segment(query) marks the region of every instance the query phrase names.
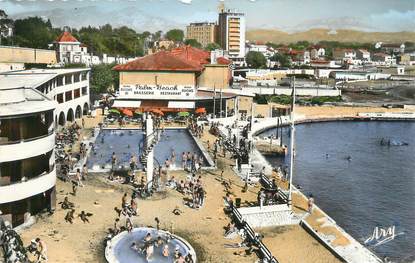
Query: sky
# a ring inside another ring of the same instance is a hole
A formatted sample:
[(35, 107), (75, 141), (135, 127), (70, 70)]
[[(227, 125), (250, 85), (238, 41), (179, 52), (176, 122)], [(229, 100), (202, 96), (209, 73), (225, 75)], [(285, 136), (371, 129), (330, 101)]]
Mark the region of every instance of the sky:
[(121, 26), (126, 25), (138, 31), (154, 31), (159, 30), (166, 31), (172, 28), (184, 28), (189, 22), (217, 21), (217, 12), (219, 3), (223, 1), (227, 9), (235, 9), (246, 14), (247, 29), (276, 29), (288, 32), (304, 31), (312, 28), (349, 29), (386, 32), (415, 31), (415, 0), (0, 0), (0, 9), (4, 10), (13, 18), (19, 18), (36, 15), (51, 19), (53, 25), (61, 27), (68, 26), (77, 28), (90, 25), (97, 26), (109, 23), (114, 26)]

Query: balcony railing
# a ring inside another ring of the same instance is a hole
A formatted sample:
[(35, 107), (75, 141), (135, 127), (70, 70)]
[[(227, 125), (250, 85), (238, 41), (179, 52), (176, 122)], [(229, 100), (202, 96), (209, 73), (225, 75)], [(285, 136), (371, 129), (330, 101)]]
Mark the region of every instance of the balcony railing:
[(50, 132), (49, 130), (48, 133), (40, 136), (24, 139), (10, 141), (5, 137), (0, 137), (0, 145), (6, 145), (17, 144), (21, 143), (34, 141), (40, 139), (45, 138), (53, 134), (54, 132), (53, 128)]

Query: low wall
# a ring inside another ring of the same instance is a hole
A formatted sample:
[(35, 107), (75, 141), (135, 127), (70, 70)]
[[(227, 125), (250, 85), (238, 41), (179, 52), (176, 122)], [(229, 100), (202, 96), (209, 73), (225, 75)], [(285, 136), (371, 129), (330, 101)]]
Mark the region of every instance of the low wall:
[(55, 50), (50, 50), (38, 49), (18, 47), (4, 46), (0, 46), (0, 62), (7, 63), (24, 63), (47, 64), (57, 64), (57, 56)]
[[(336, 89), (316, 88), (296, 88), (296, 95), (299, 96), (327, 96), (332, 97), (341, 96), (341, 90)], [(269, 87), (245, 87), (241, 90), (256, 94), (267, 95), (286, 95), (290, 96), (292, 93), (292, 89), (290, 88), (277, 87), (273, 88)]]

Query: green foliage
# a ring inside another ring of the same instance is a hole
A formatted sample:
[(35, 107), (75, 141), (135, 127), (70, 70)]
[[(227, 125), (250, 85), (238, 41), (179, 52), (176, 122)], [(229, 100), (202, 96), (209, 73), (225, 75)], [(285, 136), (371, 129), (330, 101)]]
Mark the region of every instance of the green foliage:
[[(140, 56), (144, 54), (143, 48), (145, 39), (142, 35), (137, 34), (133, 29), (125, 26), (118, 28), (112, 28), (112, 25), (107, 24), (99, 28), (91, 27), (92, 26), (82, 28), (78, 31), (74, 30), (72, 32), (74, 36), (88, 46), (89, 50), (94, 54), (101, 55), (105, 53), (112, 56), (116, 56), (116, 55), (133, 57), (134, 56)], [(148, 35), (143, 33), (144, 36)]]
[(281, 104), (288, 105), (292, 103), (292, 97), (287, 95), (270, 95), (268, 98), (268, 102), (271, 102)]
[(112, 70), (112, 67), (116, 64), (98, 64), (100, 65), (96, 65), (91, 68), (91, 88), (94, 92), (99, 93), (105, 93), (109, 91), (111, 87), (112, 88), (116, 89), (118, 86), (118, 72)]
[(289, 43), (289, 47), (295, 50), (302, 50), (307, 49), (310, 45), (311, 47), (311, 43), (307, 41), (298, 41), (298, 42), (290, 44)]
[(183, 30), (177, 29), (171, 29), (173, 30), (169, 30), (166, 34), (166, 38), (173, 41), (179, 42), (183, 42), (184, 36), (184, 34)]
[(187, 45), (189, 45), (196, 48), (202, 48), (202, 46), (197, 40), (193, 39), (186, 39), (184, 43)]
[(59, 33), (59, 30), (53, 30), (50, 20), (46, 21), (39, 17), (27, 17), (27, 18), (15, 20), (14, 23), (14, 32), (13, 41), (16, 45), (20, 46), (36, 48), (40, 48), (44, 49), (48, 47), (48, 44), (52, 43)]
[(74, 63), (68, 64), (70, 63), (65, 63), (64, 68), (86, 68), (86, 65), (82, 63)]
[(267, 95), (262, 95), (256, 94), (254, 98), (254, 102), (258, 104), (266, 104), (268, 103), (267, 99)]
[(284, 45), (280, 44), (276, 44), (272, 42), (268, 42), (267, 41), (266, 46), (269, 47), (276, 49)]
[(204, 48), (208, 51), (212, 51), (217, 49), (221, 49), (221, 46), (219, 44), (215, 43), (210, 43)]
[(289, 56), (285, 54), (277, 53), (270, 58), (271, 61), (274, 61), (279, 62), (281, 67), (290, 67), (291, 65), (291, 60)]
[(246, 57), (246, 61), (248, 65), (249, 68), (262, 68), (266, 67), (266, 59), (262, 53), (254, 51), (251, 51), (247, 53)]

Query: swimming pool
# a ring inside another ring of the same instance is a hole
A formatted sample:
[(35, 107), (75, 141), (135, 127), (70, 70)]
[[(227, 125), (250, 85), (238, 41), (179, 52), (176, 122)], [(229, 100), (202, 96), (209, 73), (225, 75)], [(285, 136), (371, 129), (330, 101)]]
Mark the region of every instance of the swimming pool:
[[(153, 228), (141, 227), (133, 229), (131, 233), (124, 231), (113, 238), (107, 246), (105, 252), (105, 256), (108, 262), (113, 263), (117, 262), (120, 263), (135, 263), (160, 262), (158, 263), (167, 262), (173, 262), (175, 250), (177, 249), (179, 253), (185, 256), (190, 254), (194, 262), (197, 262), (195, 251), (188, 242), (179, 237), (162, 230), (157, 230)], [(145, 253), (139, 252), (131, 248), (132, 243), (136, 243), (140, 248), (144, 246), (144, 238), (149, 232), (151, 236), (151, 242), (156, 242), (159, 236), (164, 243), (156, 247), (156, 243), (153, 244), (154, 250), (153, 256), (147, 261), (145, 257)], [(164, 246), (167, 246), (169, 251), (169, 256), (165, 257), (162, 254)]]
[[(113, 151), (117, 157), (117, 168), (129, 167), (129, 160), (133, 154), (139, 157), (143, 150), (143, 146), (145, 138), (144, 133), (141, 129), (104, 129), (99, 132), (94, 145), (94, 149), (90, 153), (86, 164), (89, 170), (94, 171), (99, 171), (111, 169), (111, 158)], [(176, 156), (173, 168), (180, 169), (182, 161), (182, 152), (189, 152), (203, 157), (203, 167), (213, 166), (211, 162), (205, 154), (202, 146), (198, 144), (187, 129), (166, 129), (161, 135), (160, 139), (154, 149), (155, 162), (161, 165), (164, 165), (165, 160), (170, 158), (174, 150)], [(143, 168), (139, 161), (138, 168)]]

